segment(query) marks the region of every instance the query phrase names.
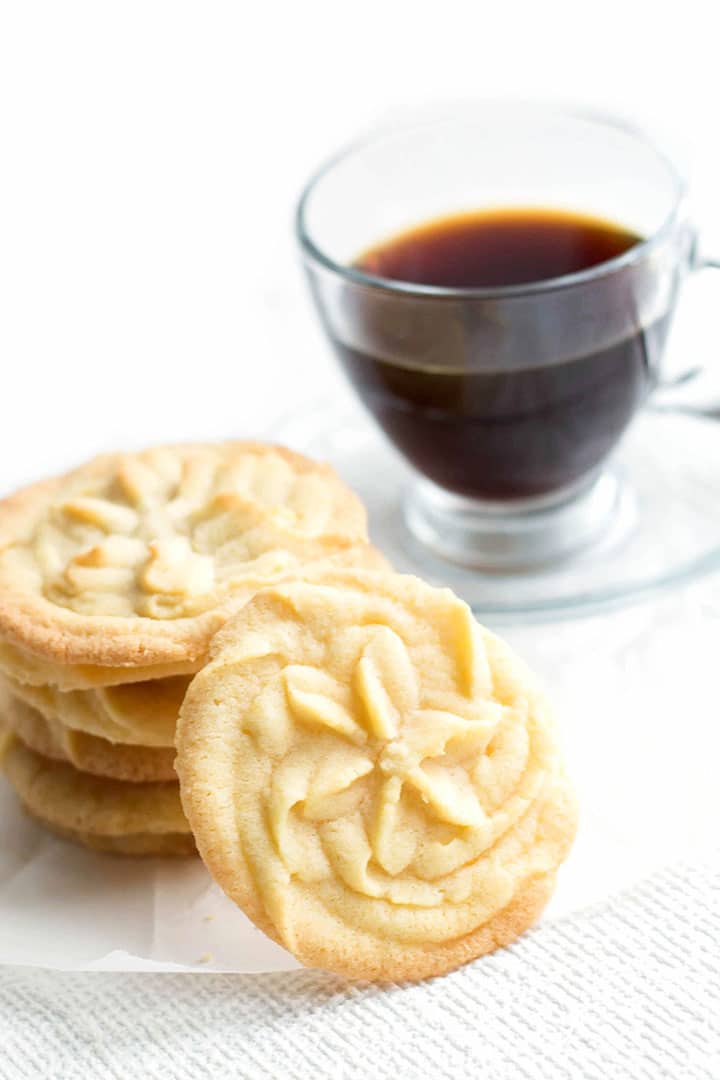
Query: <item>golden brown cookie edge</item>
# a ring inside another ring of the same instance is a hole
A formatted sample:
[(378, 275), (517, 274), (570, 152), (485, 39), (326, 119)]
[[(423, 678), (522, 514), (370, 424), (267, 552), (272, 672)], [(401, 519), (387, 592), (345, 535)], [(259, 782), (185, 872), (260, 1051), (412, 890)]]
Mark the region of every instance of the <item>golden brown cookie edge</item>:
[[(61, 665), (91, 665), (126, 668), (201, 662), (213, 635), (228, 617), (228, 610), (220, 608), (189, 618), (166, 620), (141, 617), (130, 619), (117, 616), (82, 615), (31, 594), (16, 592), (6, 586), (0, 590), (0, 638), (37, 656)], [(286, 447), (250, 440), (229, 440), (216, 443), (165, 444), (145, 449), (178, 453), (223, 448), (240, 452), (262, 450), (277, 453), (301, 472), (314, 472), (324, 475), (336, 486), (337, 493), (349, 516), (358, 515), (364, 524), (363, 535), (353, 538), (328, 534), (323, 540), (329, 550), (315, 562), (349, 548), (364, 548), (367, 538), (365, 510), (360, 500), (344, 483), (330, 465), (315, 461)], [(23, 535), (22, 523), (28, 519), (34, 523), (38, 511), (63, 484), (78, 474), (102, 473), (114, 464), (144, 451), (100, 455), (62, 475), (29, 485), (0, 501), (0, 550), (12, 544), (18, 535)]]

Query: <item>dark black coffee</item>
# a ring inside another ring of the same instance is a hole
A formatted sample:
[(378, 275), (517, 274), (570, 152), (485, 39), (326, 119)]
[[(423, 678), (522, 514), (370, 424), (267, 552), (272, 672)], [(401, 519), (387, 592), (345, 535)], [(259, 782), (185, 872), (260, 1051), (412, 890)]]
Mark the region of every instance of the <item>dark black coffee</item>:
[[(502, 500), (547, 494), (568, 487), (599, 463), (612, 448), (650, 387), (653, 365), (665, 335), (665, 320), (634, 331), (610, 347), (540, 367), (532, 363), (537, 334), (552, 334), (554, 327), (528, 326), (517, 351), (529, 364), (480, 372), (472, 354), (455, 363), (420, 369), (388, 357), (387, 341), (431, 331), (431, 326), (388, 325), (396, 318), (385, 298), (368, 289), (356, 303), (354, 319), (368, 327), (367, 340), (384, 338), (384, 355), (353, 349), (336, 341), (340, 357), (358, 393), (398, 448), (424, 473), (447, 490), (469, 496)], [(372, 248), (356, 260), (355, 267), (380, 277), (427, 285), (463, 287), (514, 286), (560, 277), (593, 267), (629, 250), (642, 238), (609, 222), (554, 210), (510, 209), (461, 215), (428, 223)], [(478, 301), (470, 297), (460, 300), (460, 322), (471, 328)], [(467, 332), (468, 351), (474, 335)]]

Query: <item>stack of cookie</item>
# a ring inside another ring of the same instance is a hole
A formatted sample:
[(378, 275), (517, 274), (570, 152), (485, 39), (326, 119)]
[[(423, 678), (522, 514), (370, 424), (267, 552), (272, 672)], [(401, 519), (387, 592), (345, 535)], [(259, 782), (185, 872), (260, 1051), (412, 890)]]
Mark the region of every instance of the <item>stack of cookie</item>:
[(63, 477), (35, 485), (0, 503), (0, 689), (4, 733), (4, 770), (27, 811), (54, 831), (96, 849), (137, 854), (192, 853), (195, 843), (182, 808), (174, 766), (176, 721), (191, 675), (205, 664), (212, 635), (256, 593), (272, 583), (322, 571), (325, 566), (379, 567), (385, 562), (367, 543), (365, 509), (330, 469), (284, 449), (261, 443), (164, 446), (135, 454), (105, 455)]
[(541, 912), (574, 835), (576, 815), (551, 716), (533, 677), (504, 644), (476, 623), (467, 605), (450, 592), (392, 572), (367, 542), (364, 508), (331, 470), (285, 450), (259, 444), (235, 443), (213, 446), (179, 446), (100, 458), (66, 476), (30, 488), (0, 504), (0, 661), (5, 772), (28, 812), (54, 831), (95, 849), (140, 854), (188, 853), (197, 848), (214, 879), (256, 924), (305, 963), (366, 979), (413, 979), (441, 973), (517, 937)]

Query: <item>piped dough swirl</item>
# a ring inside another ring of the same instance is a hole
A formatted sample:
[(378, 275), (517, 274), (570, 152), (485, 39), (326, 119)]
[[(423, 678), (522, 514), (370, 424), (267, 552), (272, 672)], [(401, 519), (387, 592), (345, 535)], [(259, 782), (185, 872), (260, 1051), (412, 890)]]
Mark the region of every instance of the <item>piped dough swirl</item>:
[[(144, 676), (177, 674), (199, 667), (211, 636), (256, 590), (275, 581), (298, 576), (306, 566), (331, 557), (363, 562), (367, 546), (366, 515), (361, 503), (341, 482), (332, 469), (278, 446), (238, 442), (160, 447), (137, 453), (104, 455), (62, 477), (31, 486), (0, 503), (0, 641), (20, 658), (9, 656), (5, 670), (24, 661), (33, 682), (33, 656), (40, 675), (53, 673), (41, 661), (71, 669), (81, 664), (74, 688), (91, 683), (96, 667), (139, 668)], [(101, 669), (96, 677), (116, 681)]]
[[(193, 680), (180, 715), (178, 768), (185, 807), (200, 849), (215, 877), (257, 923), (306, 961), (372, 977), (384, 965), (400, 971), (443, 970), (461, 942), (500, 915), (535, 880), (552, 877), (574, 833), (574, 807), (561, 767), (553, 723), (533, 677), (502, 642), (475, 622), (467, 606), (451, 593), (399, 575), (347, 573), (318, 584), (297, 583), (272, 587), (260, 595), (216, 637), (211, 664)], [(336, 962), (350, 950), (355, 962)]]

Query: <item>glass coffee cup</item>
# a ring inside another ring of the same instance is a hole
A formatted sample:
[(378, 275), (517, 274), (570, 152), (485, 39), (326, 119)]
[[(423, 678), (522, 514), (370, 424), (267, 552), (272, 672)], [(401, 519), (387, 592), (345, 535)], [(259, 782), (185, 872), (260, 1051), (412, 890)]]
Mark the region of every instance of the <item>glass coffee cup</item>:
[[(697, 263), (695, 234), (687, 218), (683, 182), (672, 164), (645, 137), (613, 121), (534, 105), (488, 103), (452, 118), (432, 119), (377, 133), (334, 158), (309, 182), (298, 208), (298, 232), (311, 290), (324, 327), (359, 398), (415, 472), (403, 506), (409, 531), (433, 552), (462, 565), (490, 570), (532, 567), (561, 559), (594, 542), (606, 529), (619, 502), (618, 480), (605, 467), (638, 409), (663, 379), (663, 349), (683, 278)], [(620, 251), (573, 272), (520, 281), (448, 285), (425, 281), (421, 269), (412, 280), (386, 276), (363, 254), (423, 223), (486, 211), (503, 214), (573, 215), (623, 230), (630, 240)]]

